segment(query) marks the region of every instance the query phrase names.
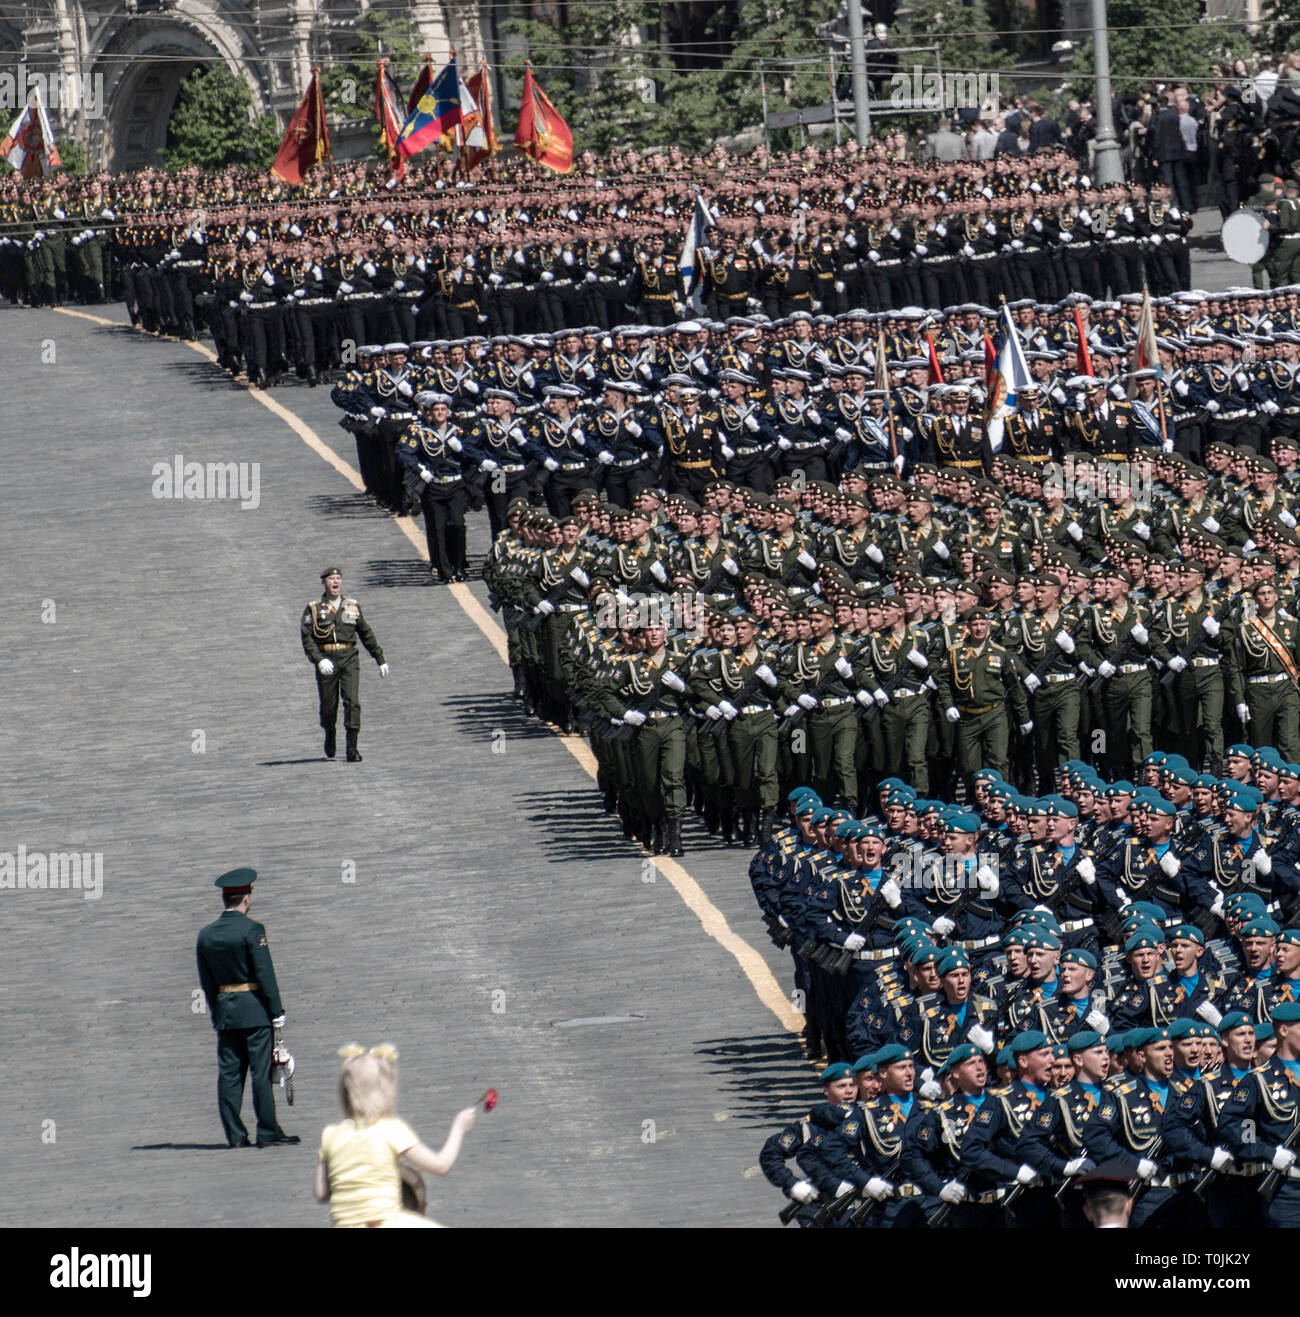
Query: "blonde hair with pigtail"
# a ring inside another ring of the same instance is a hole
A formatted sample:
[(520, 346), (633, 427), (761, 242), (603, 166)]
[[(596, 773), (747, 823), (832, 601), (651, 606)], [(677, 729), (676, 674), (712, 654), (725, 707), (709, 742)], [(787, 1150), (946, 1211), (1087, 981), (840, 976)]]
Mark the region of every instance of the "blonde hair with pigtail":
[(397, 1078), (396, 1062), (399, 1054), (391, 1044), (381, 1044), (368, 1050), (353, 1042), (339, 1049), (338, 1054), (341, 1059), (339, 1086), (340, 1103), (344, 1113), (360, 1128), (395, 1115)]

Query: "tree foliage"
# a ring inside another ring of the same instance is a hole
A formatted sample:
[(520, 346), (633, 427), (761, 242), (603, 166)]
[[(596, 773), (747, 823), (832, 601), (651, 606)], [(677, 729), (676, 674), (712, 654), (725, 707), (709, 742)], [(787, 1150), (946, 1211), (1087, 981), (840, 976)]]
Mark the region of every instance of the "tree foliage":
[(162, 152), (168, 168), (196, 167), (211, 170), (232, 163), (270, 164), (280, 139), (273, 115), (264, 115), (254, 121), (252, 93), (245, 81), (221, 63), (208, 69), (197, 69), (183, 81), (168, 127), (168, 143)]
[[(992, 34), (993, 23), (983, 0), (971, 0), (971, 4), (959, 0), (913, 0), (908, 16), (891, 32), (891, 41), (897, 47), (938, 45), (943, 69), (955, 71), (981, 71), (996, 68), (1001, 61), (995, 54), (995, 39)], [(917, 58), (913, 61), (932, 68), (930, 61)]]

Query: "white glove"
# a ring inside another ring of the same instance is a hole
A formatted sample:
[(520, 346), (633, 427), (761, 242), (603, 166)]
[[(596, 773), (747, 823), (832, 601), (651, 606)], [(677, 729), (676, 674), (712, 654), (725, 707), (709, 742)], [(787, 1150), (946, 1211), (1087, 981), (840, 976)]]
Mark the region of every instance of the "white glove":
[(1211, 1002), (1207, 1001), (1199, 1006), (1196, 1011), (1197, 1016), (1207, 1023), (1213, 1028), (1217, 1029), (1222, 1019), (1222, 1014)]
[(945, 710), (945, 717), (949, 722), (954, 723), (960, 720), (961, 715), (959, 710), (955, 706), (951, 706)]
[(882, 689), (878, 689), (870, 695), (879, 707), (883, 708), (888, 704), (889, 698), (888, 694)]
[(1134, 532), (1138, 537), (1144, 541), (1150, 540), (1150, 526), (1144, 521), (1140, 520), (1134, 523)]
[(602, 451), (596, 456), (599, 463), (603, 465), (611, 465), (615, 461), (613, 454), (607, 451)]
[(248, 291), (244, 291), (239, 294), (239, 301), (250, 302), (254, 299), (253, 298), (252, 294)]
[(1018, 1170), (1015, 1179), (1016, 1183), (1027, 1187), (1037, 1184), (1040, 1179), (1038, 1172), (1028, 1165), (1022, 1164)]
[(667, 582), (667, 573), (661, 561), (655, 561), (650, 568), (650, 574), (658, 581), (662, 584)]
[(789, 1197), (793, 1200), (803, 1204), (808, 1204), (818, 1199), (819, 1195), (817, 1190), (808, 1180), (798, 1180), (789, 1188)]
[(1270, 874), (1272, 869), (1272, 863), (1271, 858), (1267, 851), (1261, 848), (1252, 858), (1255, 870), (1258, 874), (1266, 876)]
[(877, 565), (883, 564), (884, 558), (883, 553), (878, 546), (874, 544), (869, 544), (866, 549), (866, 555), (870, 561)]
[(354, 291), (354, 286), (347, 282), (341, 282), (338, 287), (339, 293), (349, 294)]
[(1088, 1012), (1085, 1018), (1085, 1023), (1095, 1032), (1103, 1036), (1108, 1033), (1110, 1026), (1109, 1017), (1099, 1009), (1094, 1008)]
[(1054, 637), (1054, 641), (1059, 648), (1066, 654), (1073, 654), (1075, 650), (1075, 643), (1070, 635), (1062, 630), (1056, 633)]
[(1225, 1149), (1216, 1147), (1213, 1151), (1211, 1161), (1211, 1167), (1213, 1170), (1220, 1171), (1233, 1164), (1234, 1160), (1232, 1154)]
[(878, 1177), (873, 1176), (868, 1181), (864, 1189), (865, 1194), (878, 1201), (882, 1201), (893, 1196), (895, 1187), (887, 1181)]
[(1248, 706), (1244, 702), (1236, 704), (1236, 711), (1239, 721), (1244, 725), (1249, 723), (1251, 716)]
[(1080, 1156), (1067, 1162), (1064, 1168), (1064, 1173), (1067, 1177), (1076, 1175), (1089, 1164), (1090, 1159), (1085, 1156)]
[(454, 436), (447, 441), (447, 445), (453, 452), (460, 453), (463, 448), (461, 441)]
[(282, 1028), (286, 1022), (286, 1016), (283, 1014), (273, 1018), (272, 1022), (273, 1028)]
[(738, 709), (728, 701), (723, 700), (718, 703), (719, 710), (728, 721), (734, 720), (738, 715)]
[(662, 680), (662, 684), (679, 693), (685, 692), (686, 688), (685, 682), (674, 672), (670, 671), (664, 673)]
[(817, 566), (817, 560), (807, 550), (803, 550), (798, 555), (796, 561), (808, 570), (816, 570)]
[(894, 879), (888, 879), (881, 886), (879, 890), (886, 903), (890, 909), (898, 909), (902, 903), (901, 891)]
[(1205, 404), (1206, 410), (1213, 414), (1217, 413), (1220, 409), (1220, 404), (1214, 400), (1210, 400)]
[(646, 720), (646, 715), (642, 712), (635, 709), (631, 709), (625, 714), (623, 719), (625, 723), (638, 727), (644, 724)]
[(1159, 867), (1167, 876), (1172, 877), (1177, 875), (1181, 867), (1181, 862), (1171, 849), (1160, 858)]
[(1158, 1168), (1157, 1163), (1145, 1158), (1141, 1158), (1137, 1165), (1136, 1172), (1139, 1179), (1147, 1181), (1153, 1178)]
[(1042, 684), (1041, 680), (1032, 672), (1026, 676), (1024, 683), (1025, 688), (1029, 694), (1033, 694)]
[(936, 1101), (943, 1097), (943, 1091), (941, 1085), (933, 1079), (922, 1084), (919, 1090), (920, 1095), (925, 1099), (931, 1101)]
[(381, 678), (385, 678), (389, 675), (390, 669), (388, 662), (385, 662), (381, 664), (380, 663), (378, 671)]
[(1131, 636), (1137, 644), (1145, 646), (1149, 640), (1149, 633), (1145, 627), (1140, 623), (1134, 623), (1131, 629)]
[(721, 446), (720, 450), (725, 460), (730, 461), (736, 456), (734, 450), (724, 443)]
[(1206, 517), (1202, 524), (1205, 529), (1211, 533), (1217, 533), (1220, 529), (1220, 524), (1216, 518), (1212, 517)]
[(803, 708), (810, 711), (816, 708), (818, 703), (817, 699), (809, 693), (803, 693), (798, 696), (796, 702)]
[(1109, 678), (1115, 675), (1116, 669), (1113, 664), (1106, 660), (1102, 660), (1097, 669), (1098, 674), (1104, 678)]
[(1091, 857), (1085, 856), (1076, 864), (1076, 870), (1085, 884), (1090, 885), (1094, 884), (1096, 880), (1095, 866)]
[(976, 877), (979, 888), (984, 895), (992, 897), (997, 895), (1000, 887), (998, 876), (986, 865), (982, 865), (977, 870)]
[(752, 433), (757, 433), (759, 429), (759, 424), (756, 418), (752, 415), (746, 415), (744, 422), (744, 428)]
[(706, 708), (706, 716), (712, 721), (717, 721), (722, 718), (722, 714), (717, 705), (711, 705)]
[(554, 471), (559, 469), (559, 463), (554, 458), (548, 457), (543, 462), (544, 467), (549, 471)]
[(846, 1181), (840, 1181), (835, 1190), (834, 1198), (838, 1200), (853, 1194), (856, 1192), (856, 1187), (852, 1182)]
[(1032, 718), (1031, 720), (1019, 725), (1018, 730), (1021, 735), (1028, 735), (1033, 731), (1034, 725)]
[(333, 662), (327, 658), (323, 658), (317, 664), (318, 670), (322, 675), (327, 676), (333, 675), (335, 670), (335, 666)]
[(769, 666), (765, 663), (755, 668), (755, 675), (765, 684), (770, 687), (775, 687), (777, 684), (777, 678)]
[(1083, 537), (1083, 533), (1082, 529), (1077, 522), (1073, 520), (1066, 525), (1067, 534), (1076, 542), (1080, 542)]
[(583, 568), (576, 566), (570, 572), (570, 578), (582, 588), (587, 588), (590, 583), (590, 578)]
[(542, 599), (533, 609), (534, 614), (544, 616), (548, 616), (554, 613), (554, 605), (548, 600)]
[(624, 423), (625, 429), (635, 438), (639, 438), (642, 433), (642, 428), (638, 423), (633, 420), (626, 420)]
[(927, 657), (914, 647), (906, 655), (908, 661), (916, 667), (920, 669), (925, 669), (929, 666)]
[(958, 1182), (954, 1181), (944, 1185), (940, 1191), (938, 1197), (943, 1202), (955, 1205), (962, 1203), (968, 1198), (968, 1193), (965, 1187)]
[(852, 666), (846, 658), (842, 656), (835, 661), (834, 666), (835, 670), (841, 677), (848, 678), (852, 676), (853, 672)]
[(1187, 661), (1180, 655), (1174, 655), (1169, 661), (1168, 665), (1171, 670), (1179, 674), (1187, 668)]
[(480, 391), (479, 386), (473, 379), (465, 379), (461, 381), (461, 388), (470, 394), (477, 395)]
[(413, 396), (414, 391), (411, 385), (408, 381), (402, 380), (397, 387), (397, 391), (404, 397), (409, 398)]
[(945, 938), (952, 933), (955, 927), (954, 921), (950, 918), (946, 916), (941, 916), (934, 920), (931, 926), (934, 932)]
[(426, 466), (420, 465), (418, 468), (418, 473), (423, 481), (426, 483), (432, 482), (434, 478), (432, 471)]
[(993, 1034), (982, 1025), (975, 1025), (967, 1033), (967, 1038), (979, 1048), (981, 1052), (990, 1053), (994, 1050), (995, 1042)]
[(854, 699), (864, 708), (870, 705), (873, 701), (873, 696), (865, 690), (860, 690), (855, 693)]
[(843, 944), (844, 948), (851, 951), (857, 951), (866, 945), (866, 939), (860, 934), (855, 932), (850, 934), (845, 940)]
[(1212, 616), (1207, 614), (1202, 623), (1202, 628), (1210, 638), (1215, 638), (1220, 634), (1221, 627), (1218, 621)]
[(789, 451), (793, 446), (789, 439), (783, 437), (777, 440), (777, 447), (782, 451)]
[(1282, 509), (1277, 513), (1278, 518), (1283, 524), (1289, 528), (1294, 528), (1296, 523), (1296, 519), (1287, 509)]
[(940, 538), (933, 547), (933, 552), (943, 560), (946, 561), (950, 558), (950, 552), (945, 542)]
[(739, 566), (729, 554), (722, 561), (722, 568), (729, 574), (734, 576), (739, 574)]
[(842, 427), (837, 427), (835, 431), (835, 436), (840, 442), (847, 443), (852, 439), (851, 433), (846, 429)]
[(485, 459), (480, 463), (480, 468), (483, 472), (490, 473), (494, 472), (499, 469), (497, 463), (489, 459)]
[(1211, 908), (1211, 913), (1222, 918), (1224, 905), (1224, 894), (1216, 889), (1216, 896)]
[(1274, 1170), (1285, 1172), (1296, 1162), (1296, 1154), (1291, 1150), (1280, 1146), (1275, 1152), (1270, 1163)]

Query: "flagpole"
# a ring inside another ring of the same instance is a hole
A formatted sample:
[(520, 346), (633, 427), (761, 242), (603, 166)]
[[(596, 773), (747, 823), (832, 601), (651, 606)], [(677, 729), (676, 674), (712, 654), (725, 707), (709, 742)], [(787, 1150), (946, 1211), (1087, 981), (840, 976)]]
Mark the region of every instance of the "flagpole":
[(331, 189), (335, 188), (335, 179), (333, 155), (325, 117), (325, 109), (323, 99), (323, 92), (321, 87), (319, 66), (312, 66), (312, 77), (316, 89), (317, 105), (317, 118), (320, 132), (324, 137)]

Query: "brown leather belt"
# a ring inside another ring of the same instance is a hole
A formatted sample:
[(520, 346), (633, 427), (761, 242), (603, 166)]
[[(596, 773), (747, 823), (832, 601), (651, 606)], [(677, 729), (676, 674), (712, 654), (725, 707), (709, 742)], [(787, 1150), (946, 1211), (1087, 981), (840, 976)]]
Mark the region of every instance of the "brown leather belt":
[(321, 646), (322, 650), (326, 652), (338, 652), (350, 650), (355, 648), (355, 644), (329, 643)]
[(968, 716), (979, 716), (992, 711), (1002, 706), (999, 702), (995, 702), (981, 706), (959, 706), (959, 712)]
[(256, 982), (235, 984), (219, 985), (219, 994), (232, 993), (239, 993), (257, 991), (259, 986)]

